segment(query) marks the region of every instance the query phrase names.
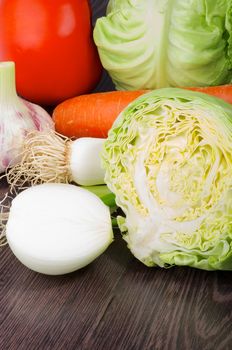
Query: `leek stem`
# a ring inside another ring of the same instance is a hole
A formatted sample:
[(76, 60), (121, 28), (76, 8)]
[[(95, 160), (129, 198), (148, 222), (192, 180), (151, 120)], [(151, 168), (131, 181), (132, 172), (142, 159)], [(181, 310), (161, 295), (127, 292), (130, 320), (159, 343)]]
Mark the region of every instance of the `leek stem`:
[(118, 225), (117, 218), (111, 218), (112, 227), (114, 228), (118, 228)]
[(115, 199), (115, 195), (108, 189), (107, 185), (96, 185), (92, 186), (80, 186), (88, 190), (98, 196), (108, 207), (112, 208), (116, 207)]

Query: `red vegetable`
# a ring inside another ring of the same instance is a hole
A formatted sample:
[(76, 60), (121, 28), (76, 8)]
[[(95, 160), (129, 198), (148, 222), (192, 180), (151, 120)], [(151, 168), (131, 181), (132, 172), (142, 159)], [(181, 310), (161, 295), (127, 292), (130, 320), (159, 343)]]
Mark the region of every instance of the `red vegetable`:
[(45, 0), (12, 0), (8, 1), (0, 1), (0, 61), (14, 61), (16, 64), (16, 80), (18, 93), (23, 97), (33, 102), (44, 105), (54, 105), (68, 98), (91, 91), (99, 81), (101, 73), (101, 66), (97, 51), (92, 39), (91, 13), (88, 0), (57, 0), (53, 1)]
[[(56, 107), (53, 113), (53, 117), (55, 124), (56, 131), (66, 136), (77, 138), (78, 137), (107, 137), (108, 132), (119, 113), (131, 102), (139, 96), (148, 91), (144, 90), (140, 90), (138, 91), (115, 91), (103, 93), (98, 93), (79, 96), (65, 101)], [(228, 102), (232, 102), (232, 85), (225, 85), (223, 86), (201, 88), (186, 88), (188, 89), (203, 92), (223, 99)]]

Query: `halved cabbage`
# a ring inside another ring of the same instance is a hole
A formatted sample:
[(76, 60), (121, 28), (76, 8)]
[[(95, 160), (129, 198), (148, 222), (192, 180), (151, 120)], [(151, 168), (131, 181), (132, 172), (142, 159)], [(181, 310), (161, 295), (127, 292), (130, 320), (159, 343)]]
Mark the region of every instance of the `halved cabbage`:
[(106, 16), (98, 19), (94, 31), (94, 39), (98, 49), (102, 64), (109, 73), (118, 90), (150, 89), (172, 86), (201, 86), (225, 84), (231, 82), (232, 74), (232, 0), (116, 0), (110, 0)]
[(174, 88), (164, 88), (144, 95), (133, 102), (121, 113), (112, 128), (106, 141), (102, 157), (106, 175), (105, 179), (108, 186), (116, 195), (116, 201), (125, 213), (125, 217), (119, 217), (118, 221), (128, 246), (136, 257), (148, 266), (158, 265), (162, 267), (173, 265), (186, 265), (207, 270), (223, 269), (232, 271), (232, 106), (219, 99), (200, 93)]

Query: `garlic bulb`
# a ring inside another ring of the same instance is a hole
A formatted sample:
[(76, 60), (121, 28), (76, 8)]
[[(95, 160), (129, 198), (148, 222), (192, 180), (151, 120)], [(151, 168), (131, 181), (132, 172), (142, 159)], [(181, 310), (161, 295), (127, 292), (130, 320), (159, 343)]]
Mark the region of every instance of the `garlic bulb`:
[(24, 139), (28, 132), (34, 130), (54, 129), (54, 124), (49, 114), (44, 109), (39, 106), (22, 99), (17, 95), (15, 83), (15, 66), (14, 62), (0, 62), (0, 173), (4, 172), (6, 168), (15, 165), (20, 159), (20, 154)]

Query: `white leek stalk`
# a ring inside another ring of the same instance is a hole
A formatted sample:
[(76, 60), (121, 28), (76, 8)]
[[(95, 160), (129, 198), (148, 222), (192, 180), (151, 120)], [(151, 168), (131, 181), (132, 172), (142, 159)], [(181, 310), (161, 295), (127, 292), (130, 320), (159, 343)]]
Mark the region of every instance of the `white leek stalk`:
[(5, 171), (7, 167), (12, 166), (19, 161), (22, 144), (27, 133), (32, 130), (37, 130), (54, 129), (54, 125), (52, 120), (48, 113), (43, 109), (41, 107), (31, 103), (18, 97), (15, 85), (15, 67), (14, 62), (0, 62), (0, 173)]
[(105, 172), (101, 166), (100, 161), (100, 154), (103, 148), (103, 144), (106, 139), (96, 138), (84, 137), (76, 140), (70, 143), (70, 171), (72, 180), (77, 183), (82, 185), (87, 186), (95, 185), (104, 183), (104, 178)]
[(84, 189), (74, 185), (68, 184), (43, 184), (31, 187), (23, 191), (13, 199), (6, 228), (6, 236), (10, 247), (15, 255), (24, 265), (33, 270), (44, 274), (57, 275), (71, 272), (86, 266), (103, 253), (113, 240), (113, 233), (109, 208), (94, 194)]
[(21, 162), (8, 171), (7, 180), (12, 188), (24, 188), (24, 185), (34, 185), (42, 183), (69, 183), (74, 182), (80, 185), (89, 186), (104, 184), (105, 171), (102, 169), (100, 156), (105, 139), (85, 137), (73, 141), (56, 133), (52, 130), (42, 132), (34, 131), (28, 134), (24, 141), (21, 158)]

